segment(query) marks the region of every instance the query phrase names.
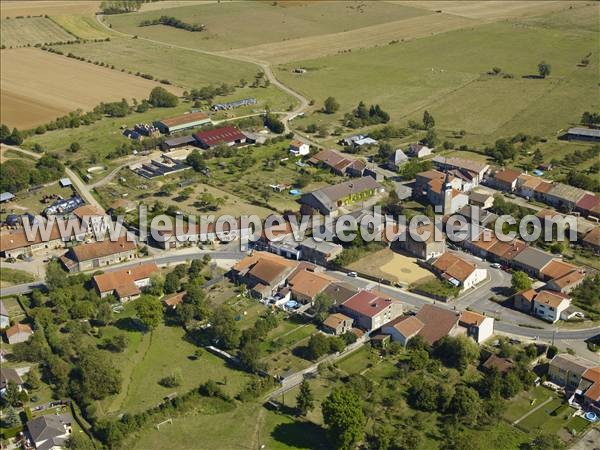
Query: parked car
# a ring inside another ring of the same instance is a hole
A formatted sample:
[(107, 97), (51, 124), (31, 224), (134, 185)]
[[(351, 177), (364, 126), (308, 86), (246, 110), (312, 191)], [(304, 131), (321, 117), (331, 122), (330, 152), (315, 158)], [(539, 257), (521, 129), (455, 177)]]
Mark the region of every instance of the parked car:
[(355, 278), (359, 275), (356, 272), (352, 271), (353, 272), (349, 272), (348, 271), (347, 276)]
[(498, 269), (501, 269), (502, 268), (501, 264), (497, 263), (494, 263), (490, 264), (490, 267)]

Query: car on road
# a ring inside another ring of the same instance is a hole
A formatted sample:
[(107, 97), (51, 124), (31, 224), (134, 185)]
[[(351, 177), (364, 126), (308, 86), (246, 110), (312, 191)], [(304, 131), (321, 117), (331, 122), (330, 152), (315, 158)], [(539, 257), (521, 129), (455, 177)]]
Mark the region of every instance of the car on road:
[(353, 272), (349, 272), (348, 271), (347, 276), (355, 278), (359, 275), (356, 272), (352, 271)]
[(501, 264), (497, 263), (494, 263), (490, 264), (490, 267), (498, 269), (501, 269), (502, 268)]

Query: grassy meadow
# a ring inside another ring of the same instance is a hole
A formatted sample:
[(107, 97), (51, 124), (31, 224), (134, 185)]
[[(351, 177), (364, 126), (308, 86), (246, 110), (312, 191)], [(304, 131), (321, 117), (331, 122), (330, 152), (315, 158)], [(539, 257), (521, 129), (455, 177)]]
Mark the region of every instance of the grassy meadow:
[[(594, 93), (596, 89), (598, 58), (594, 53), (594, 43), (587, 31), (537, 27), (533, 24), (503, 22), (454, 31), (422, 39), (327, 57), (279, 65), (276, 74), (281, 80), (314, 100), (319, 108), (326, 96), (333, 95), (342, 106), (335, 115), (314, 114), (303, 121), (339, 125), (338, 120), (362, 99), (368, 104), (378, 103), (391, 114), (393, 123), (405, 124), (407, 119), (420, 120), (425, 108), (435, 116), (438, 130), (463, 129), (480, 140), (521, 131), (536, 134), (551, 135), (577, 121), (584, 110), (597, 110), (599, 100)], [(522, 78), (536, 74), (539, 61), (546, 61), (552, 65), (552, 75), (546, 79)], [(515, 78), (486, 75), (493, 67), (498, 67)], [(592, 51), (588, 67), (578, 67), (578, 62)], [(290, 69), (298, 66), (306, 68), (307, 72), (301, 75), (293, 74)], [(592, 14), (596, 7), (590, 6), (588, 12)]]
[[(110, 16), (105, 19), (116, 30), (130, 34), (186, 46), (211, 50), (225, 50), (261, 44), (286, 41), (309, 36), (316, 36), (347, 31), (351, 29), (359, 28), (431, 14), (431, 12), (419, 8), (382, 2), (348, 2), (343, 5), (336, 1), (310, 2), (295, 1), (290, 2), (226, 2), (187, 6), (137, 13)], [(138, 27), (142, 21), (156, 19), (162, 15), (172, 16), (191, 24), (204, 24), (207, 30), (201, 32), (191, 32), (163, 26), (154, 26)]]
[(112, 34), (99, 24), (95, 18), (95, 17), (87, 15), (52, 15), (51, 19), (72, 34), (81, 39), (87, 40), (104, 39), (111, 36)]

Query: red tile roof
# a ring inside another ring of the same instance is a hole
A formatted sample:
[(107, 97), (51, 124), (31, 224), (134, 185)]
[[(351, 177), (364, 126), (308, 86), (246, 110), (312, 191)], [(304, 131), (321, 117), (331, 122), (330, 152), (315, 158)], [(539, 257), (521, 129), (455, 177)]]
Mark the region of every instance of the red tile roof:
[(220, 128), (199, 132), (194, 134), (195, 139), (208, 146), (215, 146), (221, 144), (234, 142), (240, 140), (244, 141), (247, 137), (239, 130), (232, 126), (227, 126)]
[(93, 276), (94, 282), (99, 292), (102, 293), (116, 291), (119, 297), (126, 297), (141, 293), (135, 283), (148, 278), (154, 273), (159, 270), (158, 266), (153, 262), (138, 265)]
[(392, 301), (391, 299), (381, 297), (374, 293), (367, 291), (361, 291), (353, 296), (345, 302), (343, 304), (344, 307), (354, 311), (361, 315), (369, 317), (374, 317), (386, 308), (391, 305)]
[(424, 327), (419, 333), (429, 344), (433, 344), (443, 337), (448, 335), (457, 324), (459, 319), (459, 314), (453, 311), (444, 309), (433, 305), (424, 305), (415, 316), (424, 323)]
[(600, 205), (600, 197), (596, 195), (587, 193), (582, 196), (582, 197), (576, 204), (577, 207), (583, 210), (588, 211), (592, 211), (596, 206)]

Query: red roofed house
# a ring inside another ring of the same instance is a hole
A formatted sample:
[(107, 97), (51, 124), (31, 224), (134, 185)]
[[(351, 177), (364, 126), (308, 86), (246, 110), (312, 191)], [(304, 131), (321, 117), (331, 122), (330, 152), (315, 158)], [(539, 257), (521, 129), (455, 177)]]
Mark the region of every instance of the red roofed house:
[(248, 138), (238, 129), (232, 126), (223, 127), (214, 129), (195, 133), (194, 136), (200, 147), (207, 149), (220, 145), (233, 146), (245, 144)]
[(478, 268), (476, 265), (450, 253), (446, 252), (440, 256), (432, 263), (432, 267), (437, 274), (444, 279), (448, 280), (452, 284), (460, 287), (463, 291), (473, 287), (482, 281), (487, 277), (487, 270), (484, 268)]
[(337, 336), (345, 334), (347, 332), (351, 331), (354, 322), (352, 318), (340, 313), (335, 313), (328, 316), (323, 323), (323, 328), (327, 331)]
[(356, 325), (368, 331), (371, 331), (379, 328), (402, 314), (402, 305), (398, 300), (382, 297), (375, 293), (365, 290), (359, 292), (340, 305), (340, 309), (342, 313), (353, 318)]
[(595, 253), (600, 253), (600, 227), (595, 227), (588, 232), (582, 240), (582, 244), (592, 249)]
[(30, 326), (26, 324), (22, 324), (18, 323), (9, 328), (5, 331), (7, 339), (9, 344), (14, 344), (18, 343), (27, 342), (33, 333), (33, 332)]
[(514, 306), (521, 311), (535, 315), (535, 316), (552, 323), (556, 322), (561, 318), (561, 314), (568, 309), (571, 303), (571, 299), (566, 295), (560, 292), (543, 289), (538, 291), (530, 289), (514, 295)]
[(310, 152), (310, 145), (298, 140), (295, 140), (290, 143), (289, 150), (290, 154), (291, 153), (295, 156), (304, 156), (309, 154)]
[(481, 343), (490, 338), (494, 332), (494, 319), (472, 311), (463, 311), (460, 316), (459, 321), (459, 326), (465, 329), (468, 335), (474, 339), (477, 343)]
[(426, 304), (417, 312), (416, 317), (425, 325), (418, 334), (427, 342), (432, 345), (443, 337), (454, 333), (457, 329), (460, 315), (456, 311), (449, 310), (432, 305)]
[(578, 211), (583, 214), (587, 216), (592, 215), (596, 216), (595, 212), (600, 205), (600, 196), (593, 194), (589, 193), (585, 193), (577, 202), (575, 206), (576, 211)]
[(390, 335), (393, 341), (398, 342), (405, 347), (408, 341), (418, 334), (424, 328), (424, 323), (415, 316), (401, 316), (384, 325), (382, 328), (382, 333)]
[(95, 286), (101, 298), (113, 294), (119, 301), (124, 302), (131, 300), (140, 296), (142, 288), (150, 285), (150, 277), (159, 270), (155, 263), (145, 263), (129, 268), (109, 272), (94, 276), (93, 279)]
[(504, 191), (512, 192), (516, 189), (517, 185), (517, 181), (522, 172), (518, 170), (510, 169), (503, 169), (496, 172), (493, 177), (489, 181), (493, 186)]

